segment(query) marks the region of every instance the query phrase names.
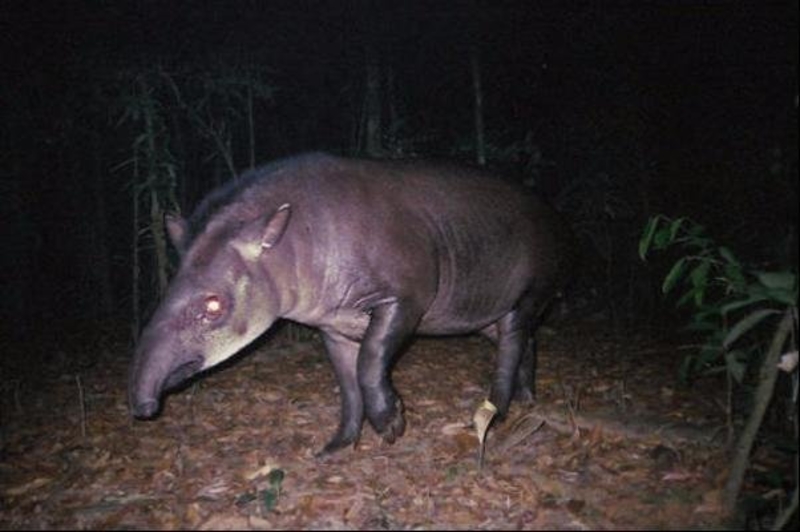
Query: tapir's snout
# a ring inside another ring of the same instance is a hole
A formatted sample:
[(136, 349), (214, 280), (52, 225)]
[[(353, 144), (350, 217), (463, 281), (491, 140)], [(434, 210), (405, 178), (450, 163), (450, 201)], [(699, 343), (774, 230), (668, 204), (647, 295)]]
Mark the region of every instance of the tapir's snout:
[(158, 328), (152, 328), (145, 331), (136, 352), (129, 384), (129, 402), (131, 414), (136, 418), (146, 419), (155, 417), (159, 411), (163, 393), (178, 386), (202, 369), (203, 357), (198, 351), (178, 348), (169, 340), (164, 342), (163, 335), (158, 334)]

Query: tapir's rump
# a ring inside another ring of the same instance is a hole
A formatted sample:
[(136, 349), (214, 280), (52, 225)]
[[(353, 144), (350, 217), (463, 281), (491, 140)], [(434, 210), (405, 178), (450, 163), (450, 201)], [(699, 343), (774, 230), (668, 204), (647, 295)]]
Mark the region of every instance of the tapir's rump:
[(571, 263), (571, 239), (558, 215), (538, 199), (498, 177), (477, 168), (419, 162), (352, 160), (321, 154), (307, 154), (273, 163), (248, 173), (207, 196), (188, 220), (173, 216), (166, 219), (170, 237), (181, 256), (181, 266), (166, 295), (139, 340), (132, 367), (130, 394), (133, 413), (141, 418), (153, 415), (165, 389), (230, 357), (270, 327), (278, 318), (286, 318), (319, 328), (341, 387), (342, 413), (338, 430), (324, 450), (332, 451), (357, 441), (364, 416), (387, 441), (393, 441), (404, 429), (401, 402), (390, 383), (389, 370), (403, 343), (413, 334), (456, 334), (480, 330), (498, 343), (497, 369), (490, 399), (503, 415), (515, 390), (524, 397), (532, 395), (532, 331), (544, 307), (565, 281)]

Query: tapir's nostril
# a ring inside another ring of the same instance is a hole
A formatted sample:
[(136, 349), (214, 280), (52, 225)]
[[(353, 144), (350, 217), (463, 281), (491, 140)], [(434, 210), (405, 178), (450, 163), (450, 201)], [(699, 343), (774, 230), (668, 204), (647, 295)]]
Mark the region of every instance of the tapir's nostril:
[(153, 417), (156, 413), (158, 409), (159, 405), (158, 401), (152, 400), (148, 401), (135, 404), (133, 408), (133, 415), (138, 418), (149, 418)]

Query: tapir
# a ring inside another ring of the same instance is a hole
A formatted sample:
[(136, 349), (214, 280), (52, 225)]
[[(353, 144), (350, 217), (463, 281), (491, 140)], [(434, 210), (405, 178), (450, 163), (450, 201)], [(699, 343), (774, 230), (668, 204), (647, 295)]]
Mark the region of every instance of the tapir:
[(282, 318), (318, 328), (339, 384), (342, 408), (337, 431), (319, 454), (326, 454), (357, 443), (365, 417), (386, 442), (393, 443), (404, 431), (403, 405), (391, 382), (391, 369), (412, 335), (454, 335), (479, 332), (493, 340), (498, 347), (489, 398), (502, 419), (513, 396), (532, 400), (535, 363), (533, 332), (547, 304), (563, 288), (573, 257), (570, 233), (560, 216), (541, 200), (484, 169), (445, 163), (349, 159), (322, 153), (310, 153), (280, 160), (249, 172), (210, 193), (187, 220), (176, 215), (166, 217), (167, 232), (180, 257), (180, 266), (161, 302), (137, 342), (131, 368), (129, 394), (133, 416), (146, 419), (157, 415), (163, 393), (237, 353)]

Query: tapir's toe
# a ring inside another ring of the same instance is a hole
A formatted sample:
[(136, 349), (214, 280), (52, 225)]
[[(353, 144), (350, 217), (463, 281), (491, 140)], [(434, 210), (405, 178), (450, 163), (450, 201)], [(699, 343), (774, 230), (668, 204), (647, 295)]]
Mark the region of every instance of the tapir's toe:
[(323, 448), (323, 449), (316, 453), (315, 457), (320, 459), (325, 458), (340, 450), (349, 446), (356, 446), (358, 439), (357, 435), (353, 437), (344, 437), (337, 433)]
[(531, 405), (535, 403), (535, 394), (532, 388), (528, 387), (516, 387), (514, 394), (514, 400), (521, 404), (526, 405)]
[(396, 440), (398, 438), (402, 436), (405, 430), (405, 422), (403, 412), (403, 404), (398, 396), (395, 401), (395, 407), (382, 428), (378, 430), (382, 438), (387, 444), (393, 444)]

